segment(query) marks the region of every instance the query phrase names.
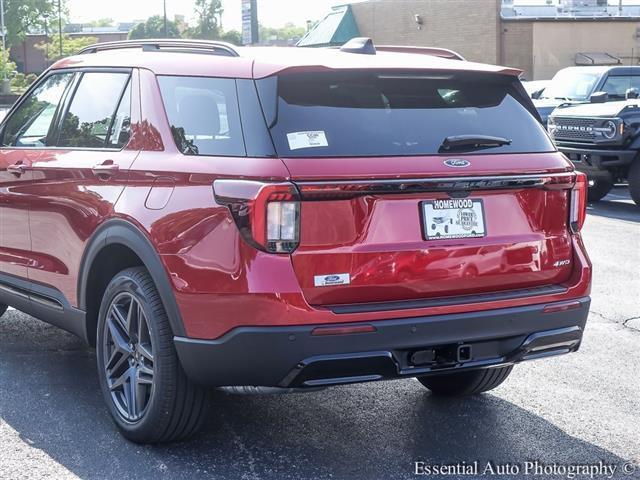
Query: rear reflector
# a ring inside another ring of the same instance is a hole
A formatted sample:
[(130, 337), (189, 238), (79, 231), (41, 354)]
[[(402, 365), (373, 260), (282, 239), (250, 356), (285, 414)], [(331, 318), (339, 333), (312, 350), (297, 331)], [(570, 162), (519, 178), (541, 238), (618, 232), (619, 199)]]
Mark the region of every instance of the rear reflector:
[(568, 302), (550, 305), (545, 306), (542, 313), (549, 313), (560, 312), (570, 310), (577, 309), (581, 307), (581, 303), (578, 301), (572, 301)]
[(362, 325), (358, 326), (351, 326), (329, 327), (321, 327), (315, 328), (312, 332), (312, 336), (344, 335), (351, 334), (367, 333), (371, 333), (376, 332), (376, 328), (371, 325)]

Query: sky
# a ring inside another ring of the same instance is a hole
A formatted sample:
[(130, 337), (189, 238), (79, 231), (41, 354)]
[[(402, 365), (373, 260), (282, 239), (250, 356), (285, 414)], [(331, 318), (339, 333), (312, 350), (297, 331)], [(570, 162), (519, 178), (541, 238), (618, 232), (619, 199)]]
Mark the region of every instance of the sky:
[[(113, 18), (116, 22), (123, 21), (142, 20), (156, 14), (163, 14), (163, 0), (68, 0), (68, 5), (72, 22), (82, 23), (101, 18)], [(258, 10), (260, 22), (265, 26), (279, 27), (288, 22), (292, 22), (297, 25), (304, 26), (307, 20), (321, 20), (333, 6), (363, 0), (258, 0)], [(227, 30), (233, 29), (240, 30), (241, 26), (241, 0), (223, 0), (224, 13), (223, 18), (223, 27)], [(166, 0), (168, 15), (171, 19), (176, 14), (184, 15), (188, 21), (193, 17), (193, 0)], [(546, 0), (516, 0), (516, 3), (529, 4), (544, 4)], [(623, 4), (640, 4), (640, 0), (623, 0)], [(610, 0), (610, 4), (617, 4), (617, 0)]]
[[(86, 22), (99, 18), (112, 18), (116, 21), (127, 21), (144, 19), (155, 14), (163, 14), (163, 0), (68, 0), (69, 11), (72, 22)], [(289, 22), (304, 26), (307, 20), (319, 20), (323, 18), (332, 6), (347, 3), (348, 0), (258, 0), (258, 9), (260, 21), (263, 25), (277, 27)], [(227, 30), (232, 29), (241, 30), (241, 0), (223, 0), (224, 13), (223, 18), (223, 27)], [(188, 21), (193, 15), (193, 0), (166, 0), (168, 16), (173, 19), (174, 14), (185, 15)]]

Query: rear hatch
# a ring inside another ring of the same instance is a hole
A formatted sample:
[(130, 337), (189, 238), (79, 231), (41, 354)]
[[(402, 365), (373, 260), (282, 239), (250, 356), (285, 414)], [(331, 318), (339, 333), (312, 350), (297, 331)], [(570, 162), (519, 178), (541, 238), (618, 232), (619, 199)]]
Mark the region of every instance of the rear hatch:
[[(273, 115), (271, 134), (278, 151), (301, 195), (299, 246), (290, 258), (306, 299), (311, 305), (332, 305), (439, 298), (555, 286), (569, 279), (571, 272), (571, 241), (568, 229), (569, 190), (573, 181), (570, 164), (556, 151), (542, 127), (532, 114), (533, 107), (516, 78), (500, 74), (440, 72), (434, 75), (406, 72), (339, 72), (289, 73), (278, 78), (275, 112), (265, 111), (267, 117)], [(263, 98), (273, 78), (257, 81)]]

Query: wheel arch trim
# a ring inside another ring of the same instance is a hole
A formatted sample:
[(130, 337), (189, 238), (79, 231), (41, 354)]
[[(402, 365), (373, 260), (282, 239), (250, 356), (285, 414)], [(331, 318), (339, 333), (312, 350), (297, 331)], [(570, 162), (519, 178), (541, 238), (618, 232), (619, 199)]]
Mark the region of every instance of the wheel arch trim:
[(111, 219), (102, 224), (93, 234), (84, 251), (82, 258), (78, 277), (77, 294), (78, 307), (85, 312), (87, 308), (87, 292), (89, 276), (93, 263), (101, 251), (109, 245), (121, 245), (128, 248), (136, 254), (140, 259), (152, 278), (159, 293), (174, 335), (185, 336), (185, 330), (180, 311), (166, 270), (159, 256), (148, 237), (140, 228), (128, 221), (121, 219)]

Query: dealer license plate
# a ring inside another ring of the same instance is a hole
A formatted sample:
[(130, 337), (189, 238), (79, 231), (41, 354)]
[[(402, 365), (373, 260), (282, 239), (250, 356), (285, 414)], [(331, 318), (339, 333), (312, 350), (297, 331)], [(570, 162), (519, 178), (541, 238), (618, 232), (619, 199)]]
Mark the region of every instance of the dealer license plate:
[(426, 240), (468, 238), (478, 238), (486, 236), (486, 231), (483, 202), (481, 199), (474, 199), (465, 198), (461, 199), (447, 199), (425, 201), (421, 203), (422, 208), (424, 233)]

